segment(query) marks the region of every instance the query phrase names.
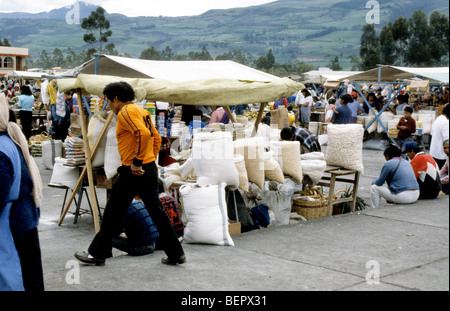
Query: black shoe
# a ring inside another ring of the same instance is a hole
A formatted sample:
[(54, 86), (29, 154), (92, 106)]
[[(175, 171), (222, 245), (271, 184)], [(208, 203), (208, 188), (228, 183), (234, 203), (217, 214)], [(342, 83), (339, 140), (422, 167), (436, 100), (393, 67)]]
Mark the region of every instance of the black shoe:
[(90, 255), (85, 252), (76, 252), (74, 255), (75, 258), (84, 263), (89, 264), (94, 264), (98, 266), (102, 266), (105, 265), (105, 259), (89, 258), (88, 256)]
[(186, 261), (187, 260), (185, 255), (183, 255), (178, 258), (179, 259), (172, 259), (165, 257), (167, 258), (162, 258), (161, 261), (164, 264), (169, 265), (184, 264)]

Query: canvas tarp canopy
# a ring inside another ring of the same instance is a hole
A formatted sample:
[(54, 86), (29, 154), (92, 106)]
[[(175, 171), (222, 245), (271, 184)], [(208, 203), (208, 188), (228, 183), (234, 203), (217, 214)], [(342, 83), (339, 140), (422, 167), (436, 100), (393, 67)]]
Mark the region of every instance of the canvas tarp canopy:
[(310, 71), (303, 74), (305, 78), (305, 80), (301, 82), (306, 83), (322, 84), (329, 80), (336, 81), (337, 81), (348, 76), (356, 74), (361, 73), (360, 71), (344, 71), (322, 70), (313, 70), (315, 71)]
[[(135, 78), (147, 78), (162, 79), (177, 82), (205, 79), (234, 79), (254, 81), (275, 81), (278, 77), (229, 60), (217, 61), (159, 61), (138, 59), (107, 55), (97, 55), (95, 59), (90, 60), (78, 68), (79, 73), (89, 74), (108, 75)], [(97, 63), (97, 73), (96, 70), (96, 61)]]
[(342, 81), (344, 80), (364, 82), (395, 82), (399, 80), (415, 77), (423, 78), (432, 81), (430, 82), (445, 83), (449, 84), (449, 67), (435, 67), (423, 68), (401, 67), (381, 65), (379, 67), (357, 74), (338, 79)]
[(17, 77), (25, 79), (39, 79), (44, 76), (48, 74), (47, 73), (41, 72), (23, 71), (13, 71), (12, 77)]
[(305, 88), (303, 84), (294, 81), (288, 78), (278, 78), (269, 82), (254, 81), (231, 79), (208, 79), (178, 82), (170, 81), (162, 79), (150, 79), (128, 78), (113, 76), (79, 74), (77, 78), (69, 79), (55, 79), (56, 86), (60, 92), (77, 89), (81, 89), (83, 95), (92, 95), (103, 96), (103, 90), (106, 85), (113, 82), (124, 81), (130, 84), (135, 91), (137, 100), (157, 101), (188, 105), (221, 106), (261, 103), (274, 101), (283, 97), (288, 97)]

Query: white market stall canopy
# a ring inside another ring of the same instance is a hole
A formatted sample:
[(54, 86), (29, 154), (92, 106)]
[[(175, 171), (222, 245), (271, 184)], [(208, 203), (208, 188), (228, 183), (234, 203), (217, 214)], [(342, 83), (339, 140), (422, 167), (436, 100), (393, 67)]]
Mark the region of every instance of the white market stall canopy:
[(340, 79), (344, 78), (348, 76), (358, 74), (362, 72), (360, 71), (334, 71), (330, 69), (329, 70), (319, 69), (320, 70), (315, 70), (304, 73), (305, 81), (304, 79), (303, 83), (307, 83), (322, 84), (326, 82), (328, 80), (336, 81)]
[(232, 61), (159, 61), (138, 59), (106, 55), (97, 55), (95, 59), (90, 60), (79, 68), (79, 73), (89, 74), (108, 75), (132, 78), (147, 78), (162, 79), (177, 82), (207, 79), (235, 79), (253, 81), (273, 81), (279, 78), (266, 73)]
[(431, 81), (432, 82), (447, 84), (449, 83), (449, 67), (431, 67), (427, 68), (401, 67), (381, 65), (379, 67), (357, 74), (338, 79), (339, 80), (346, 80), (364, 82), (395, 82), (399, 80), (415, 77), (423, 78)]
[(291, 96), (300, 90), (305, 88), (303, 84), (294, 81), (288, 78), (277, 78), (271, 81), (266, 82), (234, 79), (206, 79), (177, 82), (160, 79), (125, 78), (116, 76), (102, 75), (79, 74), (77, 78), (71, 79), (58, 79), (54, 80), (59, 91), (62, 92), (70, 90), (78, 89), (82, 90), (83, 95), (92, 95), (103, 96), (103, 89), (108, 83), (123, 81), (127, 82), (134, 88), (137, 100), (143, 100), (167, 102), (176, 104), (214, 106), (224, 106), (270, 102), (285, 97)]
[(26, 79), (39, 79), (42, 77), (47, 75), (47, 73), (41, 72), (23, 71), (13, 71), (12, 77), (16, 77)]

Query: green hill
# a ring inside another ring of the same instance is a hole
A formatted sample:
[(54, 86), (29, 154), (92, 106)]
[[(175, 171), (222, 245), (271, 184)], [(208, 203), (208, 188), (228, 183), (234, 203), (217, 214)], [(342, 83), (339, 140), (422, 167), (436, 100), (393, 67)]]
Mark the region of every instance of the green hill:
[[(264, 5), (224, 10), (212, 10), (198, 16), (182, 17), (142, 17), (132, 18), (117, 14), (108, 14), (113, 34), (109, 41), (114, 43), (119, 53), (126, 53), (138, 58), (141, 51), (151, 46), (162, 51), (166, 46), (170, 46), (174, 53), (185, 54), (191, 51), (200, 51), (204, 45), (213, 57), (230, 51), (239, 49), (256, 57), (265, 55), (271, 47), (278, 63), (287, 63), (297, 61), (309, 62), (317, 66), (326, 65), (332, 57), (339, 56), (341, 65), (346, 69), (350, 68), (350, 55), (358, 56), (362, 28), (366, 22), (366, 16), (370, 9), (366, 8), (367, 0), (280, 0)], [(79, 24), (67, 24), (65, 17), (70, 9), (63, 8), (42, 15), (32, 14), (0, 14), (0, 38), (8, 38), (13, 46), (29, 48), (32, 57), (36, 59), (44, 48), (49, 54), (56, 48), (60, 48), (64, 53), (69, 47), (78, 52), (89, 47), (82, 39), (84, 33)], [(409, 18), (415, 10), (422, 10), (428, 15), (435, 10), (448, 15), (449, 3), (445, 0), (424, 1), (420, 0), (379, 0), (381, 23), (375, 27), (379, 30), (386, 24), (401, 16)], [(87, 8), (83, 8), (82, 16), (88, 15)]]

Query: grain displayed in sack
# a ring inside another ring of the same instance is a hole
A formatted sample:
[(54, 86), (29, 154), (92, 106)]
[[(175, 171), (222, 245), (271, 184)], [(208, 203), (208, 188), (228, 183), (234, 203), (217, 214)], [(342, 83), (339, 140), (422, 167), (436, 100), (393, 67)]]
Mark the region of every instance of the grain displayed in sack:
[[(90, 119), (88, 127), (88, 132), (87, 137), (88, 135), (89, 146), (91, 151), (93, 150), (95, 145), (106, 122), (107, 116), (106, 111), (103, 111), (96, 114)], [(92, 161), (92, 167), (99, 167), (104, 166), (105, 158), (105, 150), (107, 141), (107, 137), (105, 134), (99, 145), (95, 155)], [(115, 115), (111, 123), (108, 128), (113, 127), (116, 123), (117, 118)]]
[(363, 141), (364, 129), (361, 125), (357, 124), (335, 125), (331, 123), (328, 127), (328, 146), (326, 156), (326, 161), (329, 166), (338, 166), (350, 170), (354, 170), (364, 174), (363, 155)]
[(283, 184), (285, 183), (284, 175), (281, 168), (280, 164), (274, 159), (264, 160), (264, 165), (265, 169), (264, 174), (265, 172), (265, 179)]
[(117, 174), (117, 170), (121, 165), (121, 159), (118, 148), (118, 143), (116, 135), (116, 125), (110, 127), (106, 135), (105, 157), (104, 166), (105, 174), (108, 180), (114, 178)]
[(42, 142), (42, 156), (43, 156), (42, 160), (44, 165), (46, 169), (52, 170), (55, 163), (55, 158), (59, 157), (60, 159), (62, 156), (63, 144), (61, 140), (51, 140), (47, 141)]
[(235, 154), (239, 155), (244, 157), (246, 167), (249, 181), (254, 183), (261, 189), (263, 189), (265, 180), (264, 155), (265, 156), (264, 140), (260, 138), (252, 138), (250, 139), (243, 139), (235, 141), (234, 144)]
[(297, 182), (301, 183), (303, 179), (302, 172), (302, 168), (300, 152), (300, 143), (297, 141), (290, 142), (286, 141), (282, 141), (278, 142), (271, 142), (270, 147), (274, 157), (280, 165), (284, 175), (288, 175), (295, 179)]
[(308, 176), (312, 181), (314, 185), (315, 185), (320, 182), (324, 174), (327, 165), (326, 161), (322, 160), (302, 160), (302, 165), (303, 175)]
[(234, 161), (235, 161), (235, 165), (238, 172), (239, 178), (239, 189), (244, 190), (242, 191), (248, 192), (249, 190), (249, 183), (247, 170), (245, 164), (245, 160), (243, 156), (236, 155)]
[(201, 186), (214, 185), (225, 183), (229, 186), (239, 188), (239, 176), (234, 161), (234, 152), (231, 133), (227, 132), (213, 132), (211, 133), (195, 133), (194, 136), (192, 151), (192, 157), (194, 165), (194, 170), (197, 177), (197, 184)]
[(187, 223), (185, 228), (183, 240), (184, 243), (204, 244), (208, 244), (224, 246), (234, 246), (234, 243), (229, 233), (228, 226), (228, 214), (226, 200), (226, 190), (225, 192), (226, 183), (221, 183), (223, 184), (204, 187), (191, 184), (185, 185), (180, 188), (180, 193), (182, 197), (185, 215)]

